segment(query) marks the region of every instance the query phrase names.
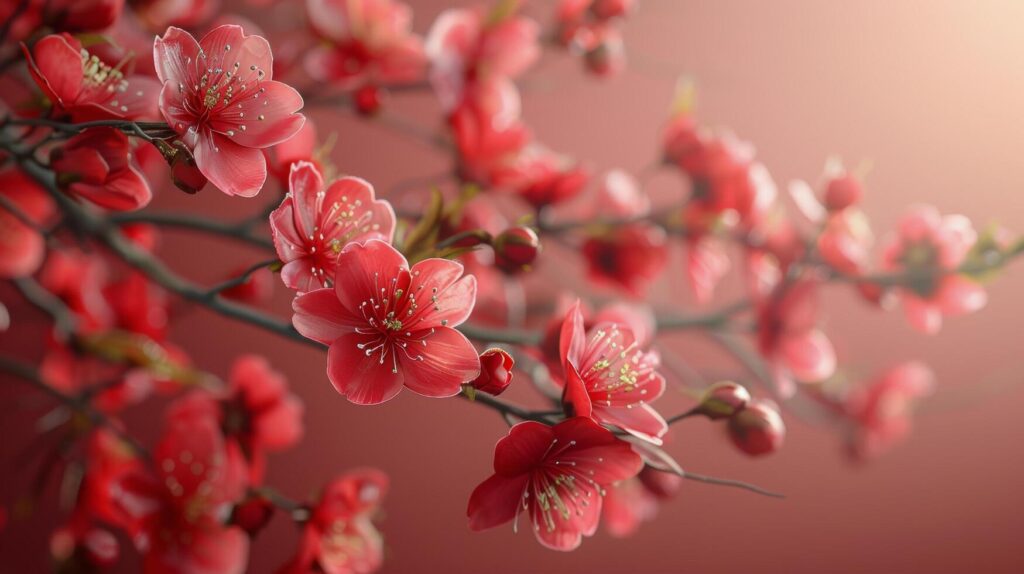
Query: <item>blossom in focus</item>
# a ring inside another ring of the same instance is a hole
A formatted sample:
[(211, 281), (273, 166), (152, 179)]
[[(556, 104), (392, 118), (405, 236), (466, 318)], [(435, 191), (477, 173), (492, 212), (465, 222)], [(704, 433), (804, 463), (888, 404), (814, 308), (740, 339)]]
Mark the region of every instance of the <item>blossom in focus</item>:
[[(45, 254), (45, 240), (37, 228), (47, 220), (54, 209), (53, 201), (35, 182), (18, 169), (5, 169), (0, 172), (0, 198), (5, 200), (0, 209), (0, 278), (10, 278), (27, 276), (35, 272), (43, 262)], [(18, 211), (8, 210), (8, 204)]]
[(977, 234), (969, 220), (961, 215), (941, 215), (933, 206), (918, 206), (901, 219), (896, 233), (883, 248), (882, 267), (885, 272), (908, 274), (908, 281), (897, 288), (896, 292), (907, 318), (916, 329), (928, 334), (935, 334), (941, 327), (943, 317), (969, 313), (981, 309), (987, 303), (987, 294), (979, 283), (957, 272), (977, 240)]
[(372, 521), (388, 488), (388, 478), (380, 471), (365, 469), (350, 472), (337, 478), (327, 485), (304, 525), (296, 556), (279, 570), (277, 574), (305, 574), (309, 572), (324, 572), (342, 574), (368, 574), (380, 568), (383, 555), (383, 544), (381, 536)]
[(795, 390), (795, 381), (816, 382), (832, 377), (836, 368), (836, 354), (831, 342), (818, 325), (818, 304), (817, 281), (810, 279), (801, 279), (794, 283), (780, 285), (768, 300), (761, 304), (758, 314), (758, 350), (770, 365), (777, 391), (784, 396), (790, 396)]
[(364, 243), (351, 243), (338, 255), (334, 288), (319, 289), (298, 296), (293, 303), (293, 325), (304, 336), (329, 346), (327, 373), (337, 391), (356, 404), (377, 404), (391, 399), (405, 386), (417, 393), (432, 397), (448, 397), (460, 393), (462, 384), (476, 379), (480, 372), (479, 358), (471, 342), (455, 328), (470, 316), (476, 297), (476, 279), (471, 276), (463, 276), (463, 265), (446, 259), (425, 259), (410, 267), (404, 256), (386, 242), (372, 239)]
[(596, 531), (600, 520), (604, 491), (614, 483), (634, 477), (642, 468), (642, 460), (626, 442), (620, 440), (589, 418), (574, 417), (553, 426), (531, 421), (518, 423), (496, 444), (494, 458), (494, 474), (478, 486), (471, 495), (467, 512), (472, 530), (479, 531), (514, 521), (514, 528), (518, 527), (519, 513), (526, 512), (529, 525), (540, 543), (551, 549), (569, 551), (579, 547), (583, 536), (592, 536)]
[(53, 34), (43, 38), (34, 44), (31, 50), (23, 47), (32, 77), (52, 106), (56, 115), (67, 115), (75, 122), (109, 119), (136, 120), (156, 117), (156, 105), (160, 87), (154, 80), (141, 76), (127, 76), (116, 66), (112, 66), (87, 51), (78, 40), (68, 34)]
[(421, 40), (411, 32), (412, 11), (408, 5), (394, 0), (306, 0), (311, 28), (327, 43), (316, 46), (306, 57), (305, 66), (310, 75), (320, 81), (338, 84), (348, 88), (367, 86), (375, 87), (409, 83), (419, 80), (425, 72), (426, 60)]
[(58, 185), (68, 193), (110, 210), (119, 211), (135, 210), (146, 206), (152, 198), (152, 193), (146, 180), (131, 158), (131, 147), (127, 136), (119, 130), (108, 128), (94, 128), (86, 130), (70, 139), (51, 153), (51, 165), (56, 175)]
[(322, 177), (314, 165), (308, 162), (298, 162), (292, 166), (289, 182), (289, 192), (281, 204), (270, 216), (271, 229), (277, 254), (285, 264), (281, 272), (282, 279), (288, 287), (304, 292), (330, 286), (336, 273), (340, 252), (350, 243), (376, 239), (391, 242), (395, 226), (395, 214), (389, 202), (375, 199), (373, 187), (367, 181), (354, 177), (341, 177), (325, 187)]
[(864, 387), (856, 389), (846, 400), (845, 409), (855, 424), (848, 439), (850, 455), (859, 460), (871, 459), (883, 453), (905, 439), (911, 429), (912, 422), (911, 417), (915, 403), (932, 393), (935, 385), (934, 374), (925, 364), (918, 362), (908, 362), (889, 369)]
[(240, 528), (224, 525), (223, 521), (234, 502), (240, 500), (248, 483), (240, 451), (222, 438), (217, 419), (192, 412), (178, 412), (172, 407), (164, 434), (154, 453), (154, 469), (138, 469), (121, 476), (112, 487), (115, 511), (109, 521), (125, 529), (144, 556), (144, 571), (151, 572), (241, 573), (245, 571), (248, 556), (249, 539)]
[(563, 400), (566, 409), (571, 415), (591, 417), (599, 422), (616, 426), (637, 437), (658, 444), (668, 429), (666, 422), (649, 404), (661, 396), (665, 387), (665, 380), (656, 370), (661, 362), (657, 353), (640, 348), (634, 335), (627, 326), (614, 323), (602, 323), (585, 332), (582, 312), (577, 302), (569, 311), (562, 326), (560, 340), (560, 352), (565, 378)]
[(303, 107), (302, 97), (290, 86), (272, 80), (272, 54), (268, 42), (260, 36), (246, 36), (239, 26), (225, 25), (212, 30), (198, 42), (184, 30), (172, 27), (154, 42), (154, 58), (158, 77), (162, 84), (159, 106), (164, 118), (194, 156), (197, 167), (215, 186), (226, 194), (250, 197), (258, 193), (266, 180), (267, 166), (261, 149), (286, 141), (301, 129), (305, 118), (297, 112)]

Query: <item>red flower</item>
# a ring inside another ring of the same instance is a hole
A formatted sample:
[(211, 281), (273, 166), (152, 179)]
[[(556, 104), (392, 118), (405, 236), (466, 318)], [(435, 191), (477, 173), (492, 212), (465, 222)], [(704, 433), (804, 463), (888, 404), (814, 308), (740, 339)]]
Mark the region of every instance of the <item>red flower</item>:
[(291, 138), (279, 144), (263, 149), (270, 172), (283, 186), (288, 186), (292, 165), (301, 161), (311, 162), (322, 173), (327, 172), (321, 164), (317, 147), (317, 131), (314, 122), (305, 122), (300, 130)]
[(560, 341), (560, 352), (565, 376), (563, 402), (572, 415), (590, 417), (602, 423), (617, 426), (635, 436), (658, 444), (668, 429), (666, 422), (649, 404), (664, 393), (665, 379), (655, 370), (660, 364), (656, 353), (642, 350), (633, 334), (626, 325), (614, 323), (602, 323), (585, 332), (582, 312), (578, 303), (571, 308), (562, 325)]
[(336, 479), (328, 484), (304, 527), (296, 556), (279, 570), (277, 574), (304, 574), (312, 572), (324, 572), (332, 574), (368, 574), (379, 569), (382, 561), (383, 547), (381, 537), (371, 520), (388, 488), (388, 477), (379, 471), (366, 469), (351, 472)]
[(153, 29), (163, 29), (169, 25), (190, 28), (196, 27), (209, 20), (220, 6), (222, 0), (141, 0), (132, 4), (132, 8), (136, 10), (147, 26)]
[(539, 542), (549, 548), (565, 551), (576, 549), (584, 536), (593, 536), (598, 526), (605, 489), (614, 483), (635, 476), (643, 466), (641, 458), (625, 443), (587, 417), (574, 417), (551, 427), (534, 421), (522, 422), (512, 427), (507, 436), (499, 440), (495, 448), (494, 474), (475, 489), (470, 498), (467, 513), (470, 520), (470, 528), (476, 531), (487, 529), (515, 520), (517, 526), (519, 513), (525, 510)]
[(624, 225), (597, 236), (587, 239), (583, 245), (582, 252), (587, 261), (589, 276), (596, 281), (620, 286), (635, 295), (642, 293), (649, 283), (656, 279), (666, 265), (668, 257), (668, 243), (666, 234), (662, 228), (650, 224), (634, 223)]
[(846, 409), (856, 424), (848, 440), (851, 456), (861, 460), (876, 457), (906, 438), (911, 429), (911, 414), (915, 402), (932, 393), (934, 388), (934, 374), (925, 364), (918, 362), (908, 362), (888, 370), (866, 387), (858, 389), (847, 400)]
[(772, 297), (760, 307), (758, 325), (758, 338), (759, 350), (770, 364), (778, 391), (786, 397), (795, 390), (794, 381), (817, 382), (832, 377), (836, 368), (836, 355), (830, 340), (817, 326), (818, 316), (817, 284), (814, 280), (804, 279), (790, 285), (780, 285)]
[(176, 131), (193, 154), (198, 168), (217, 188), (230, 195), (249, 197), (256, 195), (266, 181), (267, 167), (261, 149), (283, 142), (293, 136), (303, 126), (304, 116), (297, 113), (304, 105), (301, 97), (292, 87), (272, 80), (272, 57), (269, 44), (260, 36), (245, 36), (239, 26), (225, 25), (212, 30), (198, 43), (188, 32), (172, 27), (154, 42), (154, 56), (158, 77), (163, 84), (160, 96), (160, 110), (170, 126)]
[(531, 138), (528, 128), (520, 121), (520, 101), (518, 92), (513, 84), (506, 80), (496, 80), (489, 82), (475, 84), (452, 111), (448, 119), (459, 155), (459, 174), (462, 179), (486, 186), (506, 185), (511, 181), (519, 184), (524, 178), (521, 167), (516, 164)]
[(182, 412), (169, 417), (165, 433), (154, 454), (155, 470), (129, 472), (113, 485), (112, 490), (117, 512), (112, 521), (127, 530), (143, 555), (146, 572), (203, 573), (239, 573), (245, 570), (248, 552), (248, 538), (241, 529), (224, 525), (230, 506), (242, 497), (246, 484), (244, 465), (239, 452), (224, 441), (215, 418)]
[(323, 179), (314, 165), (308, 162), (298, 162), (292, 166), (289, 182), (290, 193), (269, 217), (277, 254), (285, 264), (281, 273), (284, 283), (291, 288), (306, 292), (331, 285), (336, 272), (339, 255), (348, 243), (377, 239), (391, 242), (395, 224), (394, 210), (386, 200), (375, 200), (373, 187), (367, 182), (355, 177), (344, 177), (332, 182), (325, 190)]
[(306, 69), (315, 79), (338, 84), (347, 88), (369, 85), (376, 86), (408, 83), (420, 79), (425, 70), (426, 61), (421, 40), (411, 32), (411, 9), (405, 4), (391, 0), (306, 0), (310, 23), (316, 33), (329, 43), (313, 48), (306, 58)]
[(51, 164), (56, 175), (58, 184), (67, 192), (110, 210), (123, 211), (138, 209), (148, 204), (152, 197), (152, 193), (146, 180), (131, 160), (131, 148), (127, 136), (119, 130), (108, 128), (95, 128), (86, 130), (70, 139), (62, 146), (54, 150), (51, 155)]
[(887, 271), (908, 273), (911, 278), (909, 284), (896, 290), (910, 324), (921, 331), (930, 334), (936, 333), (941, 327), (943, 317), (968, 313), (981, 309), (987, 303), (987, 294), (980, 284), (956, 272), (977, 240), (977, 235), (970, 221), (962, 215), (941, 216), (933, 206), (916, 207), (901, 220), (897, 234), (883, 249), (883, 269)]
[(143, 369), (129, 369), (122, 365), (114, 364), (93, 356), (79, 353), (64, 345), (54, 343), (44, 356), (40, 364), (40, 375), (46, 383), (52, 387), (71, 395), (88, 392), (95, 407), (106, 413), (118, 412), (128, 406), (139, 404), (151, 395), (157, 385), (152, 375)]
[(363, 244), (351, 243), (338, 256), (334, 288), (316, 290), (297, 297), (293, 303), (295, 328), (305, 336), (330, 346), (328, 358), (328, 377), (339, 392), (356, 404), (378, 404), (395, 396), (403, 385), (420, 394), (432, 397), (446, 397), (458, 394), (462, 384), (476, 378), (480, 371), (479, 359), (473, 346), (465, 336), (453, 328), (466, 320), (472, 311), (476, 295), (476, 282), (473, 276), (462, 277), (463, 265), (443, 259), (425, 259), (410, 268), (404, 256), (387, 243), (379, 240), (370, 240)]
[[(6, 201), (0, 208), (0, 278), (10, 278), (27, 276), (35, 272), (43, 262), (45, 251), (45, 242), (43, 237), (32, 223), (38, 225), (43, 223), (54, 210), (53, 202), (36, 183), (18, 169), (0, 170), (0, 196)], [(17, 211), (10, 211), (5, 207), (9, 202)]]
[(84, 49), (78, 40), (66, 34), (48, 35), (35, 43), (30, 53), (28, 47), (23, 47), (29, 66), (29, 72), (57, 113), (69, 115), (74, 122), (81, 122), (104, 119), (125, 119), (156, 118), (155, 108), (158, 86), (152, 79), (140, 76), (125, 76), (118, 67), (112, 67)]
[(459, 104), (468, 86), (474, 82), (488, 83), (495, 80), (514, 79), (525, 71), (540, 56), (539, 27), (533, 20), (516, 15), (514, 10), (507, 10), (507, 4), (488, 15), (482, 9), (449, 9), (438, 16), (431, 28), (426, 41), (426, 53), (431, 65), (430, 79), (445, 111), (449, 111)]
[(44, 23), (57, 30), (74, 32), (102, 30), (114, 24), (121, 15), (124, 5), (124, 0), (48, 0), (43, 3), (44, 12), (43, 17)]

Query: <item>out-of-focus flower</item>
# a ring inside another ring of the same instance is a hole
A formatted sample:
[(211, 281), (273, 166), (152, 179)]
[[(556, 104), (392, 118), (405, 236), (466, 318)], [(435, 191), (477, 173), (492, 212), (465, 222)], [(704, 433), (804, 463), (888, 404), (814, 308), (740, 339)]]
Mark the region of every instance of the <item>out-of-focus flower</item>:
[(426, 40), (426, 54), (431, 64), (430, 79), (445, 111), (451, 111), (462, 101), (464, 93), (470, 84), (487, 84), (497, 80), (509, 80), (518, 77), (540, 56), (539, 27), (533, 20), (518, 15), (514, 2), (502, 2), (489, 13), (475, 8), (445, 10), (435, 21)]
[(156, 117), (156, 106), (159, 87), (155, 80), (142, 76), (126, 76), (119, 68), (110, 66), (88, 52), (76, 38), (66, 34), (54, 34), (45, 37), (34, 44), (31, 50), (23, 47), (29, 66), (29, 72), (58, 115), (66, 115), (76, 122), (109, 119), (121, 119), (134, 120)]
[(677, 475), (653, 469), (648, 466), (643, 468), (637, 476), (618, 483), (607, 490), (603, 501), (602, 520), (609, 533), (616, 537), (627, 537), (635, 533), (641, 523), (650, 521), (654, 519), (662, 502), (672, 497), (681, 485), (683, 478)]
[(494, 527), (518, 519), (519, 514), (525, 510), (531, 527), (540, 543), (549, 548), (565, 551), (576, 549), (584, 536), (593, 536), (599, 524), (602, 506), (602, 491), (612, 484), (635, 476), (643, 466), (642, 460), (627, 443), (616, 438), (611, 432), (586, 417), (575, 417), (552, 426), (530, 421), (517, 424), (495, 445), (494, 474), (478, 486), (471, 495), (467, 510), (471, 529), (478, 531)]
[(285, 264), (280, 274), (286, 286), (304, 292), (330, 286), (336, 273), (339, 254), (350, 243), (376, 239), (391, 242), (395, 226), (395, 214), (389, 202), (375, 199), (373, 187), (367, 182), (355, 177), (344, 177), (334, 181), (325, 190), (322, 177), (314, 165), (304, 161), (293, 164), (289, 181), (289, 193), (278, 208), (269, 216), (276, 252)]
[(405, 386), (417, 393), (432, 397), (447, 397), (460, 393), (462, 384), (479, 376), (480, 364), (476, 350), (467, 338), (454, 328), (469, 318), (476, 298), (476, 279), (471, 276), (462, 277), (463, 265), (443, 259), (425, 259), (410, 267), (404, 256), (385, 241), (370, 240), (364, 243), (350, 243), (338, 257), (334, 287), (309, 292), (295, 298), (293, 323), (298, 331), (306, 337), (330, 346), (327, 374), (335, 388), (355, 404), (377, 404), (391, 399)]
[(383, 545), (381, 535), (371, 521), (388, 489), (388, 477), (379, 471), (367, 469), (354, 471), (341, 476), (328, 484), (304, 526), (296, 556), (279, 570), (278, 574), (303, 574), (318, 571), (341, 574), (368, 574), (379, 569), (383, 556)]
[(423, 76), (426, 68), (426, 59), (420, 38), (411, 32), (412, 11), (406, 4), (392, 0), (307, 0), (306, 4), (311, 25), (316, 33), (328, 43), (316, 47), (307, 55), (305, 65), (308, 72), (316, 79), (350, 88), (369, 86), (376, 87), (415, 82)]
[(589, 276), (596, 281), (618, 285), (635, 295), (642, 293), (646, 286), (659, 276), (668, 261), (668, 239), (664, 230), (654, 224), (632, 223), (611, 229), (599, 236), (592, 236), (583, 243), (582, 252), (587, 262)]
[(582, 54), (588, 70), (598, 75), (609, 75), (619, 71), (625, 66), (625, 52), (621, 34), (616, 26), (615, 21), (625, 17), (632, 9), (635, 4), (632, 0), (564, 0), (559, 3), (556, 15), (558, 26), (558, 41), (573, 51)]
[(46, 384), (65, 393), (73, 395), (85, 392), (90, 393), (91, 403), (102, 412), (115, 413), (129, 406), (139, 404), (151, 395), (155, 388), (155, 381), (150, 374), (141, 369), (129, 369), (122, 365), (114, 364), (92, 356), (78, 353), (65, 345), (52, 344), (40, 363), (40, 376)]
[(312, 163), (322, 174), (326, 173), (325, 166), (321, 163), (317, 147), (317, 130), (314, 123), (307, 121), (299, 131), (292, 138), (273, 146), (264, 149), (270, 173), (284, 186), (288, 185), (293, 164), (303, 161)]
[(761, 304), (758, 317), (758, 349), (770, 365), (778, 393), (787, 397), (795, 391), (795, 381), (816, 382), (829, 378), (834, 374), (836, 366), (835, 351), (829, 339), (818, 327), (818, 307), (817, 284), (813, 279), (801, 279), (791, 284), (781, 285), (769, 299)]
[(0, 21), (8, 27), (6, 39), (16, 41), (24, 40), (40, 29), (49, 29), (56, 32), (90, 32), (103, 30), (111, 26), (120, 18), (124, 5), (124, 0), (6, 0), (0, 3)]
[(481, 374), (470, 383), (477, 390), (496, 396), (501, 394), (511, 384), (513, 377), (514, 358), (506, 351), (498, 348), (491, 348), (480, 354)]
[(860, 460), (873, 458), (883, 453), (905, 439), (911, 429), (911, 415), (916, 402), (932, 393), (934, 389), (934, 375), (927, 365), (919, 362), (908, 362), (889, 369), (865, 387), (858, 388), (847, 398), (845, 407), (855, 424), (848, 439), (850, 455)]
[(522, 176), (515, 163), (531, 138), (529, 131), (520, 120), (520, 99), (514, 85), (507, 81), (496, 81), (474, 86), (450, 113), (448, 119), (459, 155), (459, 174), (462, 179), (488, 187), (504, 184), (509, 180), (521, 181)]
[(106, 286), (102, 292), (113, 314), (113, 326), (135, 333), (141, 334), (161, 343), (166, 337), (168, 325), (169, 302), (166, 290), (151, 281), (140, 272), (132, 271), (119, 280)]
[(656, 370), (661, 362), (657, 353), (639, 348), (635, 336), (626, 326), (613, 323), (600, 324), (585, 332), (583, 316), (578, 303), (570, 309), (563, 323), (560, 339), (560, 352), (565, 377), (563, 402), (570, 415), (591, 417), (599, 422), (616, 426), (637, 437), (658, 444), (668, 428), (664, 419), (649, 404), (661, 396), (665, 387), (665, 380)]
[(188, 28), (194, 28), (209, 20), (217, 11), (221, 4), (221, 0), (141, 0), (131, 5), (142, 21), (152, 30), (162, 30), (169, 26), (178, 26)]
[[(5, 202), (0, 208), (0, 278), (10, 278), (26, 276), (35, 272), (43, 262), (45, 251), (45, 240), (37, 228), (45, 222), (54, 210), (53, 202), (38, 185), (20, 170), (14, 169), (0, 170), (0, 196)], [(9, 210), (7, 205), (13, 207), (15, 211)]]
[(245, 36), (240, 26), (226, 25), (212, 30), (198, 42), (188, 32), (172, 27), (154, 42), (154, 57), (158, 77), (163, 85), (160, 95), (160, 110), (169, 125), (176, 131), (193, 155), (200, 171), (219, 189), (229, 195), (251, 197), (258, 193), (266, 180), (267, 168), (261, 149), (286, 141), (302, 128), (305, 117), (297, 112), (304, 106), (301, 96), (290, 86), (272, 80), (272, 56), (269, 44), (260, 36)]
[(192, 412), (176, 412), (172, 409), (165, 432), (154, 454), (154, 470), (140, 469), (127, 473), (112, 485), (113, 504), (116, 510), (110, 521), (126, 530), (144, 556), (144, 569), (149, 572), (205, 572), (240, 573), (245, 570), (248, 556), (248, 538), (240, 528), (225, 525), (224, 521), (233, 503), (241, 499), (247, 482), (241, 454), (222, 438), (217, 419)]
[(68, 193), (110, 210), (123, 211), (138, 209), (147, 205), (153, 196), (146, 179), (131, 160), (131, 148), (127, 136), (119, 130), (108, 128), (93, 128), (71, 138), (62, 146), (54, 150), (51, 155), (51, 165), (56, 175), (58, 185)]
[(883, 248), (882, 266), (885, 271), (908, 274), (909, 281), (899, 287), (896, 291), (908, 319), (913, 326), (924, 333), (935, 334), (941, 327), (943, 317), (969, 313), (981, 309), (987, 303), (987, 294), (979, 283), (957, 272), (977, 240), (977, 235), (970, 221), (962, 215), (941, 215), (933, 206), (920, 206), (913, 209), (900, 221), (896, 235)]
[(728, 434), (734, 445), (743, 452), (751, 456), (760, 456), (770, 454), (780, 449), (785, 437), (785, 426), (776, 406), (773, 402), (763, 399), (756, 399), (751, 401), (741, 410), (728, 420), (727, 424)]
[[(257, 304), (266, 302), (271, 297), (275, 280), (271, 271), (265, 267), (252, 272), (241, 282), (220, 292), (221, 296), (233, 300), (250, 304)], [(228, 278), (239, 278), (250, 266), (244, 266), (233, 271)]]

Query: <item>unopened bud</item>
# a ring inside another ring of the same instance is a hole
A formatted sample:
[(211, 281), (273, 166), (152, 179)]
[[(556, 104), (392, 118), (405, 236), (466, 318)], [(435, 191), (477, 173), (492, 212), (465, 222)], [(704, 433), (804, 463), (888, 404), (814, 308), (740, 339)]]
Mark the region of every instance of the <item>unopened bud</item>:
[(367, 116), (372, 116), (378, 113), (382, 107), (383, 99), (381, 90), (377, 87), (372, 85), (368, 85), (362, 87), (355, 91), (354, 96), (354, 103), (357, 111), (360, 115)]
[(231, 523), (239, 527), (251, 536), (256, 535), (269, 521), (272, 517), (275, 510), (274, 506), (268, 499), (261, 495), (257, 494), (251, 496), (234, 507), (231, 517)]
[(751, 456), (759, 456), (769, 454), (778, 450), (783, 445), (785, 434), (785, 427), (782, 419), (773, 403), (765, 400), (753, 400), (731, 418), (728, 423), (728, 433), (734, 445), (743, 452)]
[(496, 396), (501, 394), (511, 383), (513, 375), (514, 358), (504, 350), (496, 348), (490, 348), (480, 355), (481, 373), (471, 384), (477, 390)]
[(530, 266), (536, 259), (541, 249), (539, 238), (534, 230), (525, 226), (517, 226), (504, 231), (495, 238), (493, 245), (495, 256), (495, 265), (504, 271), (514, 273)]
[(733, 416), (747, 405), (751, 399), (749, 391), (743, 386), (731, 381), (721, 381), (713, 384), (704, 391), (699, 404), (696, 408), (696, 412), (714, 420), (729, 418)]
[(828, 183), (824, 196), (824, 205), (830, 212), (840, 211), (856, 204), (860, 201), (863, 192), (861, 183), (858, 178), (853, 175), (847, 174), (842, 176), (834, 178)]

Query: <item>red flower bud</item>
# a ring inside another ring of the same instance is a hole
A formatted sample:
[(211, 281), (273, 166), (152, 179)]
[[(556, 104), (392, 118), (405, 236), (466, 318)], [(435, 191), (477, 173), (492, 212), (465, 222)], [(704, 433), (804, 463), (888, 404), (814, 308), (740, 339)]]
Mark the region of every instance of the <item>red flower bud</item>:
[(708, 387), (703, 394), (696, 411), (709, 418), (715, 420), (732, 417), (746, 406), (751, 399), (748, 389), (732, 381), (719, 381)]
[(268, 500), (260, 495), (255, 495), (243, 501), (234, 508), (231, 518), (231, 523), (238, 526), (245, 531), (251, 536), (255, 536), (269, 521), (272, 517), (275, 510), (274, 505)]
[(683, 482), (683, 478), (676, 474), (655, 469), (649, 466), (645, 466), (643, 470), (638, 474), (638, 478), (646, 490), (659, 499), (668, 499), (674, 496)]
[(162, 142), (156, 144), (171, 168), (172, 179), (175, 186), (187, 193), (193, 194), (199, 192), (207, 183), (207, 178), (199, 169), (191, 152), (184, 143), (179, 140), (174, 142), (172, 146)]
[[(253, 304), (266, 302), (272, 296), (274, 281), (273, 274), (267, 267), (253, 272), (242, 282), (222, 291), (221, 295), (226, 298), (245, 303)], [(249, 267), (244, 267), (235, 270), (229, 277), (233, 278), (242, 275)]]
[(506, 351), (496, 348), (490, 348), (480, 355), (481, 373), (471, 384), (475, 389), (496, 396), (501, 394), (511, 383), (513, 376), (514, 359)]
[(863, 191), (860, 181), (853, 175), (849, 174), (834, 178), (828, 183), (824, 196), (824, 205), (830, 211), (839, 211), (856, 204), (860, 201)]
[(514, 273), (530, 266), (539, 254), (541, 247), (539, 238), (534, 230), (525, 226), (517, 226), (504, 231), (496, 237), (493, 243), (495, 254), (495, 266), (509, 273)]
[(378, 113), (382, 106), (384, 93), (378, 87), (371, 85), (361, 87), (354, 92), (354, 102), (356, 109), (360, 115), (367, 116), (372, 116)]
[(729, 420), (728, 427), (729, 436), (736, 447), (750, 456), (758, 456), (772, 453), (781, 448), (785, 435), (785, 427), (782, 419), (773, 403), (765, 400), (753, 400)]

